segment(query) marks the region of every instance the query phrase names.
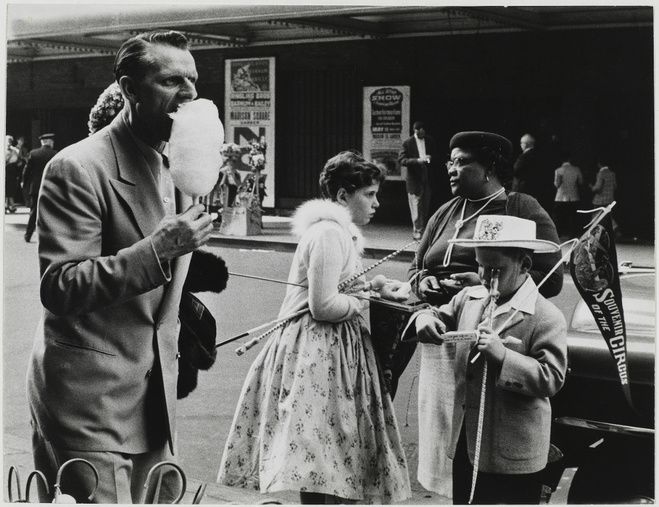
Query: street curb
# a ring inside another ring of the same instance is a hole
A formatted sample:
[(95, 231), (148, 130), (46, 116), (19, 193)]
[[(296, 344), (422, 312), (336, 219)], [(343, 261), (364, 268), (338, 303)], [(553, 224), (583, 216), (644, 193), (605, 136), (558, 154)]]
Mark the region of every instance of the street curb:
[[(250, 239), (250, 237), (236, 237), (220, 235), (213, 235), (207, 244), (210, 246), (218, 247), (237, 248), (252, 249), (256, 250), (260, 249), (291, 253), (295, 252), (297, 246), (297, 242), (279, 240), (257, 239)], [(363, 257), (366, 258), (378, 259), (383, 257), (392, 253), (395, 249), (376, 247), (371, 247), (365, 246)], [(412, 262), (414, 258), (415, 252), (411, 250), (406, 250), (400, 253), (395, 257), (399, 261)]]

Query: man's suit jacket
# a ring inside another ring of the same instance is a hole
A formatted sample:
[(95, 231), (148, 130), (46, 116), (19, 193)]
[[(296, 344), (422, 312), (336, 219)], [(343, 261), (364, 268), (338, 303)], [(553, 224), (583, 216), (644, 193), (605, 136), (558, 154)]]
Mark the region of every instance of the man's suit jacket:
[[(551, 409), (549, 400), (564, 384), (567, 366), (566, 321), (562, 313), (542, 296), (536, 293), (526, 301), (534, 313), (518, 312), (499, 334), (502, 339), (509, 336), (519, 339), (521, 343), (506, 344), (506, 353), (500, 370), (490, 365), (488, 369), (484, 420), (479, 469), (484, 472), (497, 473), (532, 473), (542, 469), (546, 466), (550, 443)], [(473, 464), (484, 360), (483, 356), (472, 365), (469, 357), (472, 343), (444, 344), (455, 348), (455, 393), (452, 430), (452, 444), (447, 453), (453, 459), (463, 421), (465, 425), (468, 454)], [(466, 288), (438, 310), (438, 316), (450, 329), (467, 330), (477, 329), (489, 301), (488, 292), (483, 286)], [(493, 328), (497, 331), (513, 311), (501, 309), (501, 313), (495, 311)], [(529, 280), (520, 290), (528, 295), (528, 287), (535, 285)]]
[(56, 154), (58, 151), (45, 145), (30, 151), (28, 157), (27, 162), (22, 177), (24, 191), (29, 195), (33, 197), (37, 197), (44, 170), (47, 164)]
[[(39, 254), (41, 278), (40, 293), (45, 312), (38, 327), (28, 373), (28, 396), (32, 414), (46, 438), (68, 449), (142, 453), (168, 440), (173, 453), (174, 445), (179, 323), (177, 317), (181, 293), (190, 261), (190, 254), (180, 257), (161, 267), (149, 236), (166, 213), (155, 180), (121, 113), (111, 124), (94, 135), (61, 151), (46, 168), (38, 205)], [(179, 210), (189, 207), (192, 199), (178, 195)]]
[(433, 159), (437, 156), (435, 143), (432, 137), (425, 135), (426, 154), (431, 156), (431, 164), (422, 163), (418, 163), (419, 153), (414, 135), (403, 142), (403, 146), (399, 154), (398, 160), (401, 165), (406, 167), (406, 187), (407, 193), (418, 195), (428, 187), (428, 170), (430, 165), (437, 162)]

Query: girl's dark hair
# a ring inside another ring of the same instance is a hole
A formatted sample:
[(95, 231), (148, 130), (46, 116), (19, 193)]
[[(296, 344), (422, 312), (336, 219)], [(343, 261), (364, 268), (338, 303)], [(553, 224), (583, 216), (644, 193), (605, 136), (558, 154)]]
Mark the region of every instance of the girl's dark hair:
[(357, 153), (350, 151), (342, 151), (328, 160), (325, 165), (320, 175), (319, 182), (322, 195), (335, 201), (339, 189), (344, 188), (348, 193), (352, 193), (359, 189), (376, 183), (380, 183), (384, 180), (385, 176), (382, 170), (374, 164), (366, 160)]
[(187, 38), (181, 32), (171, 30), (169, 31), (154, 31), (139, 34), (125, 41), (117, 52), (114, 63), (114, 75), (117, 82), (124, 75), (128, 76), (136, 80), (140, 80), (145, 74), (148, 69), (153, 63), (146, 53), (151, 44), (158, 44), (167, 45), (181, 49), (189, 50), (189, 43)]

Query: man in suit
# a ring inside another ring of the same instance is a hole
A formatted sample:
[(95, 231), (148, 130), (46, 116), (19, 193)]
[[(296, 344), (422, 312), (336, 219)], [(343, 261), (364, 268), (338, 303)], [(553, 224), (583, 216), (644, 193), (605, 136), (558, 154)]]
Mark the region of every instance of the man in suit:
[(45, 133), (38, 137), (42, 146), (29, 152), (27, 162), (22, 177), (22, 186), (24, 191), (29, 197), (30, 213), (24, 238), (26, 242), (30, 242), (36, 226), (37, 200), (39, 189), (43, 175), (44, 170), (48, 162), (54, 157), (57, 152), (54, 148), (54, 141), (55, 135), (52, 133)]
[[(197, 69), (184, 35), (170, 30), (137, 35), (122, 44), (115, 59), (114, 72), (126, 104), (112, 123), (95, 134), (59, 152), (47, 166), (40, 191), (37, 215), (43, 316), (38, 327), (28, 371), (28, 398), (32, 417), (34, 465), (46, 474), (49, 483), (53, 485), (58, 466), (70, 458), (84, 458), (95, 466), (101, 479), (93, 501), (101, 503), (137, 503), (149, 469), (158, 462), (176, 459), (175, 420), (179, 325), (177, 317), (182, 288), (187, 274), (191, 253), (209, 240), (213, 221), (200, 204), (174, 190), (166, 156), (171, 123), (168, 114), (196, 98)], [(93, 476), (83, 467), (70, 467), (65, 475), (70, 481), (60, 486), (80, 503), (94, 487)], [(163, 478), (161, 502), (168, 502), (176, 487), (171, 473)]]
[(406, 188), (413, 227), (413, 239), (420, 239), (428, 218), (430, 202), (429, 169), (431, 165), (432, 156), (436, 153), (436, 146), (433, 138), (426, 134), (423, 122), (417, 120), (413, 125), (414, 135), (403, 142), (403, 146), (398, 158), (400, 164), (406, 168)]
[(520, 146), (522, 151), (513, 166), (514, 174), (512, 186), (512, 190), (529, 194), (536, 198), (546, 211), (551, 213), (553, 204), (554, 193), (553, 192), (553, 171), (555, 168), (550, 166), (546, 157), (546, 153), (536, 146), (536, 140), (531, 134), (524, 134), (520, 140)]

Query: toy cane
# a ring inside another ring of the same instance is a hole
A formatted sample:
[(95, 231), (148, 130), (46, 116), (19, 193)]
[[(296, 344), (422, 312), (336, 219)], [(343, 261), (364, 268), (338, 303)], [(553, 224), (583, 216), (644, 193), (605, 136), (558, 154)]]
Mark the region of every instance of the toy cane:
[[(21, 483), (18, 470), (13, 464), (9, 469), (8, 474), (8, 498), (10, 503), (31, 503), (31, 488), (32, 482), (35, 477), (39, 479), (45, 491), (45, 494), (48, 495), (50, 490), (44, 474), (38, 470), (31, 471), (27, 479), (25, 486), (25, 497), (22, 496), (21, 489)], [(16, 491), (14, 491), (14, 484), (16, 487)], [(14, 493), (16, 493), (17, 497), (14, 497)]]
[[(150, 487), (151, 489), (154, 473), (159, 469), (165, 467), (169, 467), (173, 468), (180, 479), (181, 483), (181, 487), (178, 496), (169, 503), (174, 504), (178, 504), (185, 494), (187, 487), (187, 483), (186, 476), (181, 467), (176, 463), (169, 461), (163, 461), (153, 466), (147, 474), (143, 488), (140, 504), (147, 503), (147, 497)], [(162, 472), (156, 480), (154, 494), (153, 492), (152, 503), (159, 503), (160, 490), (162, 482)]]
[(54, 485), (54, 497), (52, 503), (73, 504), (77, 503), (73, 496), (61, 492), (61, 481), (64, 470), (71, 464), (77, 462), (83, 463), (90, 467), (95, 477), (95, 485), (92, 491), (87, 498), (86, 503), (91, 503), (99, 484), (99, 475), (97, 470), (93, 464), (86, 460), (81, 458), (73, 458), (62, 464), (58, 470), (56, 477), (56, 481)]
[[(484, 361), (483, 372), (479, 408), (474, 456), (474, 464), (472, 474), (472, 479), (470, 495), (468, 504), (471, 504), (474, 496), (479, 464), (485, 408), (485, 402), (486, 386), (488, 370), (488, 362)], [(494, 313), (499, 295), (498, 287), (499, 277), (499, 269), (492, 269), (490, 280), (490, 287), (489, 294), (490, 298), (489, 305), (487, 309), (487, 318), (489, 326), (493, 326)]]
[[(352, 284), (359, 278), (383, 263), (398, 255), (403, 251), (414, 244), (418, 243), (418, 240), (414, 240), (395, 251), (389, 254), (368, 267), (363, 269), (338, 285), (339, 292), (344, 293), (348, 290), (366, 290), (382, 288), (386, 282), (386, 278), (382, 275), (376, 276), (371, 282), (367, 282), (363, 285), (356, 286)], [(234, 352), (238, 355), (242, 355), (248, 350), (255, 346), (263, 339), (292, 320), (299, 317), (309, 311), (308, 306), (290, 315), (258, 327), (253, 329), (259, 329), (268, 325), (275, 325), (271, 328), (240, 347)], [(225, 344), (250, 334), (251, 330), (225, 341), (217, 346)]]

